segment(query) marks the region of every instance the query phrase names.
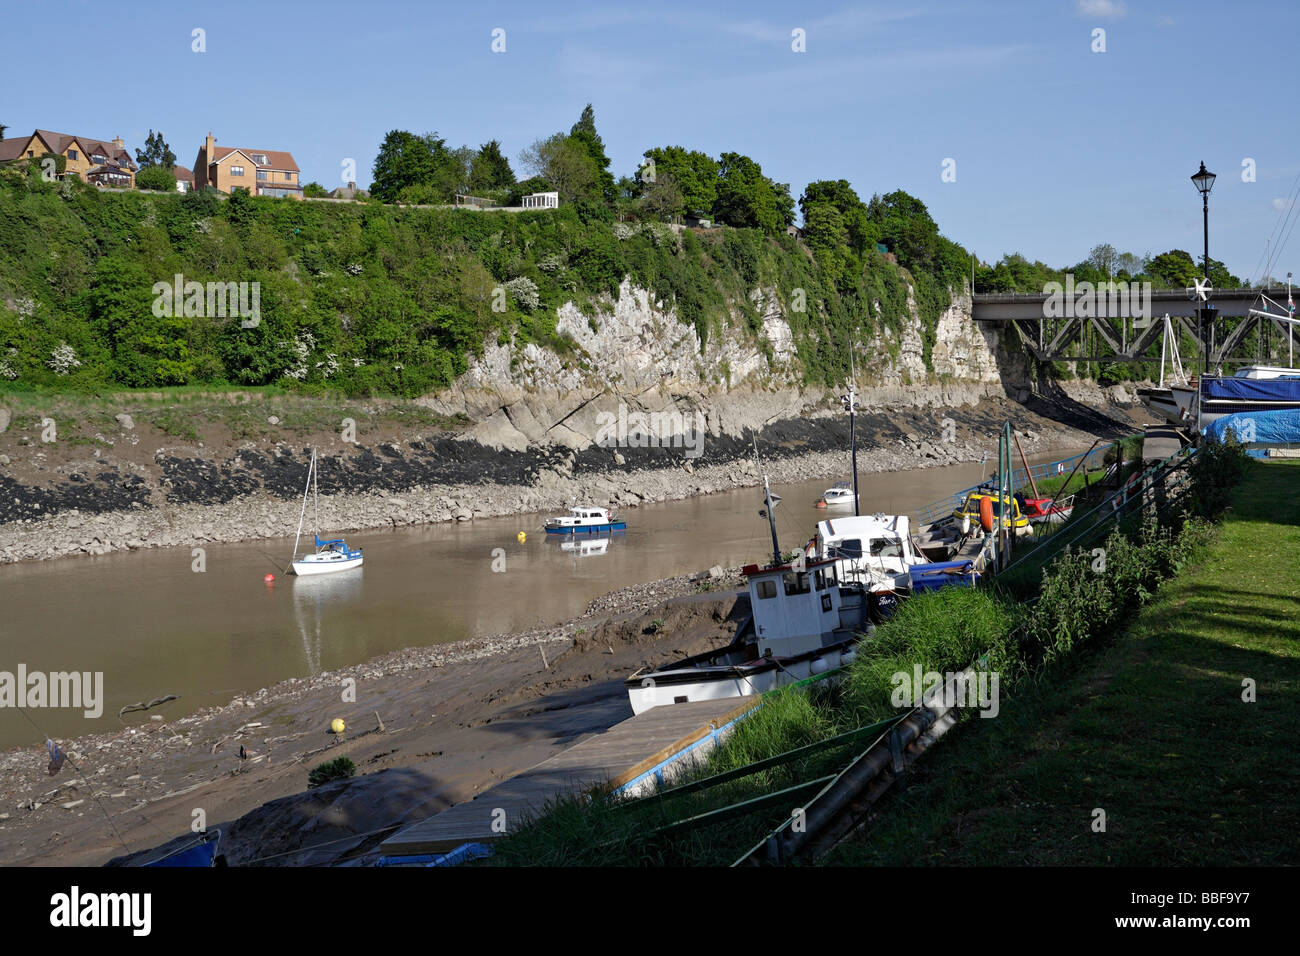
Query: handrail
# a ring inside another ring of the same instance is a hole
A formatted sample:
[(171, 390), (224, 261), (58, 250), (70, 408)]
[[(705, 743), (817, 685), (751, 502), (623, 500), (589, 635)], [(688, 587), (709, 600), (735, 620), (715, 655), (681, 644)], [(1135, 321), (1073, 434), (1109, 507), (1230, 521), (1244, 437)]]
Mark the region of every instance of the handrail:
[[(1075, 463), (1074, 471), (1087, 463), (1083, 460), (1100, 452), (1104, 453), (1129, 438), (1135, 437), (1136, 433), (1099, 448), (1096, 441), (1089, 451), (1062, 459), (1030, 466), (1029, 470), (1013, 469), (1011, 476), (1011, 486), (1016, 489), (1028, 483), (1031, 474), (1036, 480), (1064, 473), (1064, 466)], [(950, 515), (966, 498), (969, 494), (983, 488), (990, 480), (986, 478), (976, 484), (952, 493), (917, 509), (918, 526), (923, 526)]]
[[(1001, 575), (1024, 562), (1034, 559), (1048, 560), (1054, 557), (1067, 547), (1101, 529), (1109, 521), (1118, 521), (1125, 509), (1115, 504), (1122, 495), (1124, 507), (1131, 496), (1144, 494), (1153, 485), (1157, 477), (1166, 477), (1183, 468), (1190, 462), (1197, 450), (1194, 446), (1179, 451), (1135, 476), (1098, 502), (1097, 506), (1071, 523), (1080, 529), (1071, 537), (1066, 529), (1053, 535), (1049, 544), (1023, 555), (1004, 568)], [(1108, 503), (1112, 509), (1099, 520), (1089, 523), (1088, 519), (1104, 509)], [(1190, 477), (1185, 473), (1178, 481), (1166, 490), (1172, 490), (1182, 485)]]

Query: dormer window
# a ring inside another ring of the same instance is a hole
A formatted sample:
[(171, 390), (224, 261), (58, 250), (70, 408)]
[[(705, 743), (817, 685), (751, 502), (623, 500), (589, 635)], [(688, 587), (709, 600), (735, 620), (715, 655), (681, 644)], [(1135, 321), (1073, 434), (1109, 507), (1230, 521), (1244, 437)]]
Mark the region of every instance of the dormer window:
[(258, 165), (269, 165), (269, 161), (266, 154), (255, 153), (251, 156)]

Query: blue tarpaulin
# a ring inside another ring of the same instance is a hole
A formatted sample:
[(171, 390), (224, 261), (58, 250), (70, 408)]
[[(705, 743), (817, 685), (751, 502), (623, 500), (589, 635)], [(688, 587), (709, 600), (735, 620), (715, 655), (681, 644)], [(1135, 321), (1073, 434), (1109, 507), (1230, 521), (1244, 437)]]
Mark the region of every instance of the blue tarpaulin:
[(972, 583), (972, 563), (969, 559), (916, 565), (909, 567), (909, 575), (914, 592), (930, 591), (947, 586), (970, 587)]
[(1202, 384), (1202, 397), (1208, 399), (1224, 399), (1254, 402), (1300, 402), (1300, 379), (1206, 378)]
[(1230, 429), (1239, 441), (1245, 444), (1277, 444), (1300, 443), (1300, 409), (1283, 409), (1274, 411), (1254, 412), (1242, 412), (1224, 416), (1208, 424), (1203, 431), (1207, 438), (1217, 441), (1223, 440)]

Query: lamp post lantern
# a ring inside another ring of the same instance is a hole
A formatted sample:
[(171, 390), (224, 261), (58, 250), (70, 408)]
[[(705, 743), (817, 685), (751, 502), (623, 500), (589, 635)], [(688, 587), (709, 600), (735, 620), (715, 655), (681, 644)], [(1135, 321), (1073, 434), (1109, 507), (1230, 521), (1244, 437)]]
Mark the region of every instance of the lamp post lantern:
[[(1210, 262), (1208, 250), (1208, 197), (1217, 176), (1206, 169), (1205, 164), (1201, 161), (1198, 171), (1190, 177), (1193, 183), (1202, 196), (1203, 202), (1203, 231), (1204, 245), (1203, 276), (1208, 288), (1210, 273)], [(1203, 375), (1208, 369), (1209, 344), (1207, 338), (1207, 324), (1212, 326), (1215, 310), (1209, 307), (1208, 303), (1201, 308), (1201, 334), (1203, 349), (1202, 371)]]

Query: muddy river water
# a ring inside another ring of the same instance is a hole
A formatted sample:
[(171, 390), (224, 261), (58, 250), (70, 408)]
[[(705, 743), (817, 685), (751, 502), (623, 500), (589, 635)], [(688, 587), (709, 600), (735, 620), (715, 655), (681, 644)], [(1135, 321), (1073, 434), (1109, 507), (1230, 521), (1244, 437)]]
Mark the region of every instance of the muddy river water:
[[(613, 589), (702, 569), (761, 561), (771, 552), (767, 522), (759, 516), (761, 487), (627, 509), (628, 530), (602, 545), (588, 541), (564, 542), (542, 532), (543, 514), (348, 534), (348, 544), (365, 548), (363, 568), (312, 578), (285, 577), (271, 562), (286, 563), (293, 539), (206, 545), (206, 570), (197, 572), (189, 549), (156, 549), (0, 567), (0, 681), (4, 672), (103, 672), (102, 716), (91, 720), (75, 709), (31, 709), (35, 725), (11, 706), (0, 709), (0, 748), (41, 743), (44, 732), (62, 738), (115, 729), (122, 706), (171, 694), (182, 697), (166, 711), (172, 717), (290, 678), (355, 664), (398, 648), (451, 642), (565, 620), (581, 613), (589, 601)], [(860, 476), (862, 512), (907, 513), (983, 478), (981, 464), (971, 464)], [(783, 500), (775, 514), (782, 547), (788, 550), (806, 541), (826, 513), (813, 504), (830, 480), (773, 486)], [(1038, 458), (1045, 461), (1070, 454), (1064, 451)]]

